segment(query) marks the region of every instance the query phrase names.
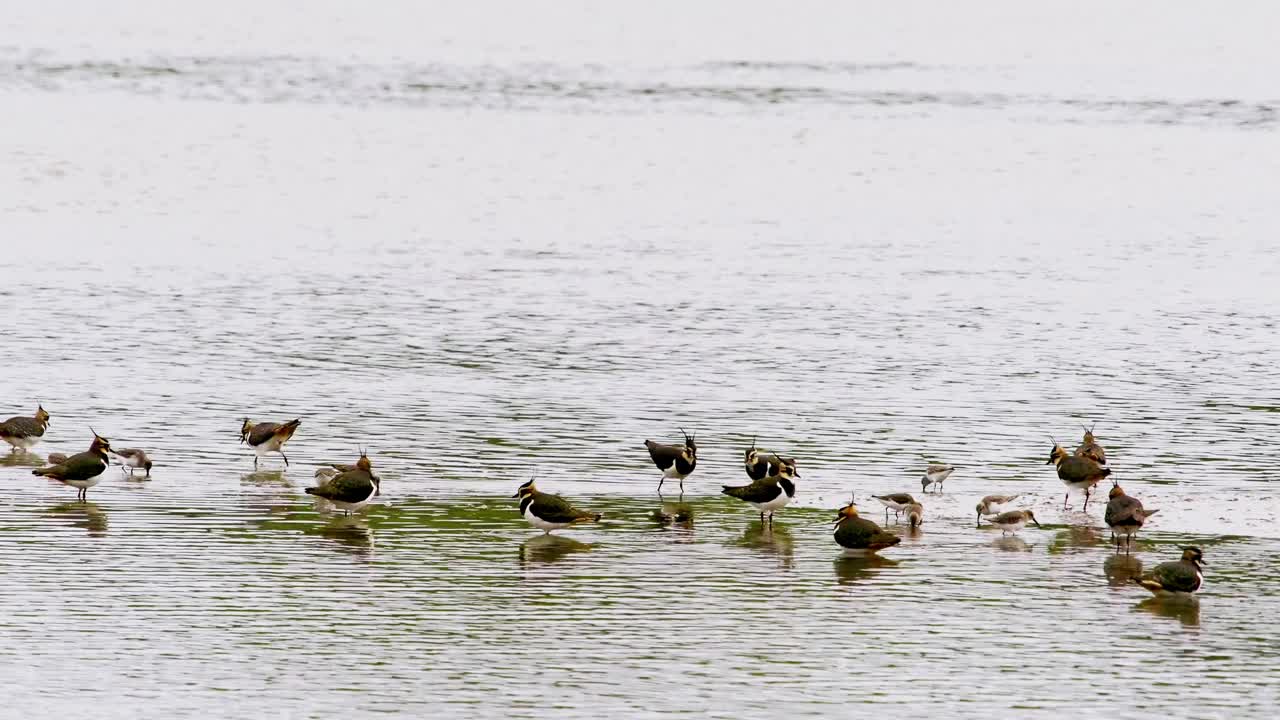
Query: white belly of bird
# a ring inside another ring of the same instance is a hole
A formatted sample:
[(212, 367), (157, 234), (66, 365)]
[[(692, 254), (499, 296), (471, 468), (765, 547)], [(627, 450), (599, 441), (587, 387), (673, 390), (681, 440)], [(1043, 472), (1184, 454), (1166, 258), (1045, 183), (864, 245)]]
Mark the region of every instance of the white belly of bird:
[(876, 500), (886, 507), (892, 510), (897, 511), (905, 509), (908, 505), (898, 503), (893, 501), (876, 498)]
[(990, 503), (985, 506), (983, 513), (985, 515), (998, 515), (1002, 512), (1007, 503)]
[(997, 527), (1006, 532), (1017, 532), (1026, 526), (1026, 519), (1022, 519), (1012, 523), (997, 524)]
[(100, 475), (84, 480), (61, 480), (62, 483), (80, 489), (87, 489), (95, 486), (101, 481), (101, 475)]
[(671, 479), (682, 479), (687, 476), (677, 471), (677, 465), (673, 463), (672, 466), (663, 471), (664, 478)]
[(1063, 479), (1062, 481), (1069, 491), (1075, 491), (1077, 492), (1082, 491), (1086, 488), (1091, 487), (1097, 484), (1098, 480), (1073, 482)]
[(949, 469), (944, 471), (932, 473), (927, 473), (926, 476), (931, 483), (938, 483), (943, 481), (948, 478), (951, 473), (955, 470)]
[(282, 445), (278, 437), (272, 437), (272, 438), (257, 446), (254, 449), (258, 456), (263, 456), (271, 452), (278, 452)]
[(135, 468), (143, 468), (143, 463), (139, 457), (129, 456), (118, 456), (123, 466)]
[(763, 503), (752, 503), (756, 508), (763, 512), (771, 512), (781, 508), (788, 504), (792, 498), (784, 492), (780, 492), (778, 497)]
[(568, 527), (571, 523), (555, 523), (547, 521), (537, 517), (532, 510), (532, 503), (525, 511), (524, 515), (527, 521), (536, 528), (547, 531)]

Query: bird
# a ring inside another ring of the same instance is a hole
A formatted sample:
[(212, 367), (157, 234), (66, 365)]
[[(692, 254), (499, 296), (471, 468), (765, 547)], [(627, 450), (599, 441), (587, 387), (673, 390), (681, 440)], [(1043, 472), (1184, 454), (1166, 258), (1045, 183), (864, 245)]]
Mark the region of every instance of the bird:
[(678, 479), (683, 493), (683, 480), (693, 472), (696, 466), (696, 435), (691, 437), (681, 429), (685, 441), (683, 445), (665, 445), (646, 439), (645, 444), (654, 463), (663, 473), (659, 483), (658, 489), (660, 493), (663, 482), (667, 479)]
[(153, 464), (146, 452), (140, 449), (132, 448), (124, 448), (113, 452), (119, 459), (121, 464), (122, 470), (127, 470), (128, 475), (132, 476), (135, 469), (142, 468), (146, 470), (146, 477), (149, 478), (151, 469)]
[(1104, 466), (1107, 462), (1104, 448), (1099, 444), (1096, 441), (1092, 431), (1092, 426), (1084, 429), (1084, 434), (1082, 442), (1075, 450), (1074, 455), (1088, 458)]
[(27, 450), (39, 442), (49, 424), (50, 414), (39, 404), (34, 417), (26, 417), (18, 416), (12, 417), (0, 424), (0, 439), (11, 445), (11, 452), (16, 453), (20, 450)]
[(363, 507), (380, 491), (380, 479), (372, 473), (372, 464), (363, 448), (353, 469), (343, 472), (339, 472), (315, 487), (305, 488), (305, 492), (328, 501), (349, 515), (353, 512)]
[(1193, 594), (1201, 588), (1203, 581), (1202, 565), (1206, 564), (1203, 558), (1203, 552), (1199, 547), (1189, 546), (1184, 547), (1180, 561), (1163, 563), (1155, 567), (1149, 576), (1142, 578), (1135, 578), (1134, 582), (1149, 590), (1154, 596), (1166, 598), (1191, 599)]
[(750, 503), (759, 510), (762, 525), (765, 521), (765, 513), (768, 512), (768, 524), (772, 525), (774, 512), (788, 504), (794, 498), (796, 487), (793, 480), (796, 476), (793, 466), (786, 461), (775, 457), (776, 470), (770, 472), (768, 476), (744, 486), (722, 486), (722, 494)]
[(1083, 489), (1085, 493), (1084, 511), (1086, 511), (1092, 488), (1103, 479), (1111, 474), (1111, 470), (1091, 458), (1078, 455), (1069, 455), (1055, 440), (1049, 460), (1045, 463), (1055, 465), (1058, 476), (1067, 487), (1068, 491), (1064, 499), (1064, 509), (1066, 509), (1071, 490)]
[(1116, 541), (1116, 550), (1119, 551), (1121, 536), (1125, 541), (1126, 554), (1130, 549), (1132, 540), (1148, 518), (1159, 510), (1146, 510), (1138, 499), (1127, 495), (1118, 483), (1111, 488), (1104, 518), (1106, 523), (1111, 529)]
[(513, 498), (520, 499), (519, 509), (521, 513), (530, 524), (548, 534), (555, 530), (561, 529), (585, 522), (597, 522), (602, 518), (602, 514), (578, 509), (562, 498), (556, 495), (542, 492), (536, 488), (534, 478), (519, 486)]
[(914, 529), (923, 524), (923, 517), (924, 509), (922, 504), (918, 502), (912, 502), (903, 510), (907, 516), (910, 528)]
[(980, 527), (982, 515), (998, 514), (1002, 507), (1010, 503), (1019, 496), (1019, 494), (1007, 495), (1009, 496), (995, 495), (984, 496), (981, 501), (977, 504), (976, 508), (978, 516), (977, 521)]
[(77, 500), (87, 500), (87, 489), (94, 486), (101, 480), (100, 476), (108, 464), (108, 454), (111, 450), (108, 439), (100, 436), (90, 428), (94, 438), (88, 450), (71, 456), (61, 463), (32, 470), (32, 474), (55, 479), (67, 485), (78, 488)]
[(1027, 525), (1027, 521), (1034, 522), (1038, 528), (1040, 525), (1031, 510), (1014, 510), (1002, 513), (999, 515), (988, 518), (988, 521), (1002, 530), (1002, 536), (1017, 532)]
[(901, 539), (897, 536), (884, 530), (874, 522), (860, 517), (852, 498), (850, 503), (839, 510), (835, 523), (834, 539), (849, 555), (869, 555), (900, 543)]
[(782, 466), (789, 466), (793, 477), (800, 477), (795, 458), (784, 458), (776, 452), (767, 452), (755, 447), (754, 440), (751, 447), (745, 453), (744, 465), (747, 475), (751, 480), (756, 481), (777, 476)]
[(911, 494), (903, 493), (881, 496), (871, 496), (885, 506), (885, 518), (887, 524), (889, 510), (893, 510), (896, 516), (904, 510), (911, 504), (916, 502)]
[(942, 464), (931, 464), (926, 467), (925, 473), (921, 480), (922, 488), (922, 492), (928, 492), (928, 488), (932, 485), (936, 485), (938, 492), (942, 492), (942, 484), (955, 470), (954, 466)]
[(65, 462), (69, 456), (64, 453), (53, 452), (55, 453), (49, 453), (46, 463), (50, 465), (59, 464)]
[(283, 450), (283, 446), (288, 442), (300, 424), (300, 419), (295, 419), (284, 424), (272, 423), (254, 423), (247, 417), (243, 419), (241, 431), (241, 443), (246, 443), (255, 450), (254, 469), (258, 469), (258, 459), (270, 452), (277, 452), (283, 457), (286, 467), (290, 464)]
[[(314, 477), (319, 481), (324, 482), (329, 480), (344, 472), (349, 472), (358, 469), (358, 463), (354, 464), (332, 463), (317, 469), (314, 473)], [(375, 496), (380, 495), (380, 484), (381, 478), (375, 473), (372, 474), (375, 482)]]

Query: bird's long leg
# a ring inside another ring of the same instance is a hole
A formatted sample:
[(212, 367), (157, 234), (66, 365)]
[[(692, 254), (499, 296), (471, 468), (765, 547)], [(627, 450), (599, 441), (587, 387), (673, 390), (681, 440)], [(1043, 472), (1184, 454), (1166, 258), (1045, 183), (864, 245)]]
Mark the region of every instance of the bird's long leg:
[(258, 457), (255, 453), (254, 462), (254, 470), (257, 471), (258, 467)]
[(1063, 508), (1065, 511), (1068, 507), (1069, 495), (1069, 490), (1064, 497), (1064, 504)]
[(765, 515), (764, 511), (760, 511), (760, 521), (763, 527), (765, 520)]
[(287, 468), (289, 465), (289, 461), (286, 454), (284, 453), (282, 449), (279, 451), (283, 458), (286, 466)]
[(682, 496), (683, 493), (683, 478), (682, 476), (679, 480), (679, 489)]
[(658, 490), (659, 496), (661, 493), (662, 486), (665, 480), (665, 475), (663, 475), (660, 479)]

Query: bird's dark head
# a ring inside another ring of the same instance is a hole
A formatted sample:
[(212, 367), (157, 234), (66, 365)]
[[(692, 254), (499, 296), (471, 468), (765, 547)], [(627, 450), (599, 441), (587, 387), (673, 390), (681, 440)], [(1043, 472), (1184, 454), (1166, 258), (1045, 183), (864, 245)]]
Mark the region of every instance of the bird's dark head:
[(758, 454), (757, 450), (755, 446), (756, 439), (754, 436), (750, 447), (745, 451), (744, 458), (746, 464), (754, 464), (757, 458)]
[(94, 438), (91, 444), (89, 451), (100, 455), (105, 458), (107, 454), (112, 451), (108, 439), (99, 435), (91, 428)]
[(531, 479), (524, 483), (518, 488), (516, 493), (511, 497), (524, 499), (523, 498), (537, 491), (536, 490), (534, 479)]
[(696, 432), (693, 437), (688, 434), (681, 428), (681, 432), (685, 440), (685, 444), (690, 456), (696, 456), (697, 447), (696, 444)]
[(37, 423), (47, 426), (49, 425), (50, 414), (39, 404), (34, 417)]
[(1193, 546), (1188, 546), (1183, 548), (1183, 552), (1182, 559), (1198, 565), (1206, 564), (1203, 558), (1203, 552), (1199, 547)]
[(1038, 527), (1040, 527), (1040, 524), (1036, 518), (1031, 510), (1024, 510), (1023, 513), (1027, 520), (1034, 523)]
[(240, 431), (240, 442), (242, 443), (246, 441), (250, 432), (251, 432), (255, 424), (246, 416), (242, 421), (242, 425)]
[(144, 465), (144, 469), (145, 469), (148, 474), (152, 468), (153, 464), (151, 460), (147, 460)]
[(1055, 465), (1069, 456), (1066, 450), (1059, 445), (1055, 439), (1049, 458), (1046, 463), (1047, 464)]
[(851, 501), (849, 504), (839, 509), (838, 514), (835, 520), (837, 524), (845, 519), (858, 517), (858, 511), (855, 504)]
[(1121, 487), (1115, 482), (1109, 492), (1109, 499), (1114, 499), (1120, 497), (1125, 496), (1125, 493)]
[(926, 491), (928, 486), (929, 486), (930, 482), (929, 478), (926, 476), (921, 478), (922, 491)]

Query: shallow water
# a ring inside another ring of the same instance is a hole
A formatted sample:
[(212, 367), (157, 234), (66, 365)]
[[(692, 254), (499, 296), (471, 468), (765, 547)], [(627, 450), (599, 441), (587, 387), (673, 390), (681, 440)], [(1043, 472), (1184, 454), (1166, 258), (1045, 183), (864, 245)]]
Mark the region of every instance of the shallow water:
[[(510, 28), (480, 10), (451, 10), (450, 23), (416, 22), (417, 5), (358, 14), (332, 3), (301, 16), (280, 6), (138, 7), (105, 15), (92, 3), (64, 2), (16, 10), (0, 23), (0, 89), (13, 111), (0, 138), (0, 297), (11, 313), (0, 334), (0, 416), (30, 413), (39, 400), (54, 416), (40, 454), (83, 450), (90, 425), (119, 445), (150, 448), (157, 464), (149, 482), (108, 472), (82, 505), (70, 489), (29, 475), (30, 457), (0, 459), (0, 662), (12, 711), (30, 717), (268, 715), (331, 717), (429, 711), (461, 716), (832, 715), (866, 703), (882, 714), (1264, 717), (1274, 700), (1275, 633), (1259, 621), (1279, 609), (1272, 440), (1280, 424), (1275, 177), (1280, 168), (1269, 5), (1222, 20), (1162, 7), (1163, 34), (1139, 10), (1097, 5), (1092, 26), (1065, 4), (1028, 15), (1019, 3), (927, 4), (865, 16), (841, 6), (790, 14), (768, 5), (629, 9), (613, 23), (505, 6)], [(1051, 435), (1068, 444), (1093, 421), (1125, 489), (1159, 510), (1129, 560), (1112, 556), (1099, 502), (1062, 511), (1062, 487), (1046, 464)], [(932, 459), (962, 466), (926, 504), (926, 525), (878, 561), (841, 558), (829, 536), (834, 510), (853, 493), (865, 516), (884, 521), (870, 493), (917, 490), (919, 468)], [(717, 489), (744, 479), (738, 462), (753, 436), (800, 458), (800, 495), (769, 530)], [(378, 504), (351, 520), (318, 512), (303, 492), (318, 462), (351, 460), (366, 445), (385, 481)], [(700, 465), (686, 485), (693, 527), (662, 527), (644, 438), (674, 440), (679, 426), (698, 434)], [(1198, 607), (1154, 605), (1126, 577), (1170, 558), (1188, 541), (1206, 548), (1206, 586)], [(519, 519), (509, 494), (535, 471), (541, 486), (606, 514), (604, 522), (545, 539)], [(237, 434), (242, 416), (303, 420), (283, 475), (276, 457), (257, 473)], [(1009, 538), (972, 524), (978, 496), (1017, 491), (1045, 525)]]

